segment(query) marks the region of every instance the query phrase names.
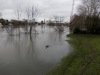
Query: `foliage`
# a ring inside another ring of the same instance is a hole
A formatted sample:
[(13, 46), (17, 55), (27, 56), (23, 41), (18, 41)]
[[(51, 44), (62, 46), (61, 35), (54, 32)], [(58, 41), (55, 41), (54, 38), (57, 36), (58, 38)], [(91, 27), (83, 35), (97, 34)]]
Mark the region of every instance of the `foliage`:
[(86, 16), (85, 22), (85, 26), (87, 29), (89, 33), (100, 33), (100, 29), (99, 31), (100, 27), (100, 20), (99, 13), (98, 15), (88, 16)]
[(73, 47), (75, 48), (73, 52), (64, 58), (62, 59), (62, 63), (56, 68), (46, 75), (100, 75), (100, 70), (99, 72), (100, 66), (100, 35), (95, 35), (87, 34), (89, 35), (85, 34), (85, 35), (80, 34), (82, 35), (78, 34), (71, 34), (67, 36), (73, 39), (68, 40), (69, 43), (72, 44)]
[(79, 27), (80, 29), (84, 28), (84, 16), (83, 15), (79, 15), (75, 14), (72, 19), (70, 23), (70, 25), (74, 30), (75, 27)]
[(87, 32), (87, 33), (98, 34), (100, 34), (100, 14), (98, 13), (91, 16), (89, 14), (88, 16), (76, 15), (74, 16), (72, 21), (69, 23), (71, 23), (71, 27), (75, 30), (73, 30), (73, 33), (78, 33), (77, 30), (78, 32), (78, 28), (77, 28), (78, 26), (81, 32), (84, 28)]
[(71, 29), (76, 29), (74, 28), (78, 26), (80, 29), (80, 30), (85, 29), (87, 30), (87, 33), (98, 34), (100, 33), (100, 9), (99, 11), (100, 7), (100, 0), (82, 0), (82, 3), (78, 6), (78, 10), (76, 10), (80, 13), (78, 15), (74, 15), (70, 23), (71, 27)]
[(3, 19), (0, 19), (0, 23), (2, 23), (2, 25), (8, 25), (9, 23), (9, 21), (5, 19), (1, 18)]
[(80, 33), (80, 31), (79, 27), (75, 27), (73, 33), (78, 34), (76, 33)]

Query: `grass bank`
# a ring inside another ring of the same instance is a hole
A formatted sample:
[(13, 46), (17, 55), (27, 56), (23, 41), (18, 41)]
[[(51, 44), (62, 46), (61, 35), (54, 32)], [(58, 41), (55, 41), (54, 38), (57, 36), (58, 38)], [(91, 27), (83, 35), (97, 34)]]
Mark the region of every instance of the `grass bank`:
[(65, 57), (62, 59), (62, 63), (56, 68), (46, 75), (100, 75), (100, 70), (99, 72), (100, 68), (100, 35), (84, 34), (85, 35), (81, 34), (71, 34), (66, 37), (69, 37), (72, 39), (68, 40), (67, 40), (74, 48), (75, 49), (70, 55)]

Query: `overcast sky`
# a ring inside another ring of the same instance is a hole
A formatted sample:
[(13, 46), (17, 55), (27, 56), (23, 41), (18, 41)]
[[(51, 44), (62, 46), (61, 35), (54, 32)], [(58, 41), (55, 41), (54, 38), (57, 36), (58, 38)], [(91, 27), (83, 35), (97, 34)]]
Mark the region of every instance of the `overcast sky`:
[[(38, 19), (40, 20), (38, 21), (46, 19), (47, 20), (53, 18), (54, 15), (58, 15), (63, 16), (67, 19), (64, 19), (67, 21), (69, 18), (71, 14), (70, 15), (72, 7), (72, 1), (74, 0), (0, 0), (0, 13), (1, 11), (3, 15), (2, 18), (6, 19), (10, 19), (8, 20), (12, 19), (16, 19), (15, 14), (14, 16), (13, 10), (18, 6), (24, 7), (23, 8), (23, 10), (25, 6), (30, 5), (35, 5), (33, 4), (38, 5), (40, 11), (42, 12)], [(75, 0), (74, 13), (76, 13), (76, 9), (79, 4), (80, 4), (80, 0)], [(25, 17), (24, 15), (23, 17)]]

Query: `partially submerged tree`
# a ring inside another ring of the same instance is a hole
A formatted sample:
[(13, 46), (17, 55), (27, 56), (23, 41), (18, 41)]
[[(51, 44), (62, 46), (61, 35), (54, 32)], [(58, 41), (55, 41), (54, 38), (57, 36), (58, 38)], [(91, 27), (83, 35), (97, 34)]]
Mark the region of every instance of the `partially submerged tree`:
[(54, 21), (56, 26), (53, 28), (57, 31), (62, 32), (64, 31), (64, 27), (61, 25), (63, 25), (64, 17), (62, 16), (54, 16)]
[[(40, 16), (40, 12), (38, 6), (35, 6), (35, 5), (31, 7), (31, 19), (33, 26), (34, 24), (34, 30), (36, 34), (35, 24), (35, 20)], [(32, 32), (32, 24), (30, 27), (30, 35)]]
[(54, 18), (54, 22), (55, 20), (56, 25), (62, 25), (63, 20), (64, 22), (64, 17), (62, 16), (56, 16), (55, 14)]
[[(19, 21), (21, 18), (22, 17), (22, 9), (21, 6), (17, 6), (14, 11), (14, 14), (16, 16), (17, 19)], [(18, 22), (18, 25), (17, 25), (18, 26), (17, 28), (18, 28), (19, 34), (20, 35), (20, 25), (19, 25), (20, 23)], [(16, 29), (16, 32), (17, 32), (17, 29)], [(18, 25), (19, 25), (19, 26)]]
[(23, 28), (25, 32), (25, 34), (28, 34), (29, 32), (28, 28), (31, 15), (31, 10), (29, 6), (29, 4), (26, 8), (25, 6), (25, 12), (27, 19), (28, 22), (27, 22)]
[[(25, 11), (28, 21), (28, 25), (30, 26), (29, 32), (27, 29), (28, 33), (30, 33), (31, 34), (33, 29), (32, 29), (35, 25), (35, 21), (38, 16), (40, 15), (40, 10), (39, 12), (38, 6), (31, 6), (30, 8), (29, 4), (25, 9)], [(30, 22), (32, 24), (29, 25)], [(35, 27), (34, 27), (34, 31), (35, 31)], [(26, 25), (26, 27), (27, 27), (27, 26)]]

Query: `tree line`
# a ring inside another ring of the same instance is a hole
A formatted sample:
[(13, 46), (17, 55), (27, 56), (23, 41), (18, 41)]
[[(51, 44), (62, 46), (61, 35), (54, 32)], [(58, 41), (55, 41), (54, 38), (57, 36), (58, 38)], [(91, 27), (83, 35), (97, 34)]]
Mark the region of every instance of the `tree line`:
[[(21, 6), (17, 6), (13, 11), (13, 15), (17, 18), (15, 19), (9, 20), (11, 21), (1, 18), (2, 14), (0, 11), (0, 19), (1, 17), (0, 22), (4, 25), (8, 25), (6, 24), (12, 23), (18, 25), (22, 25), (20, 24), (25, 25), (25, 23), (30, 24), (34, 24), (35, 23), (37, 18), (39, 17), (41, 13), (38, 7), (39, 6), (34, 5), (30, 6), (28, 5), (22, 8)], [(21, 20), (24, 15), (24, 18), (26, 19)]]
[(89, 33), (96, 34), (100, 34), (100, 0), (82, 0), (81, 4), (79, 5), (77, 11), (78, 9), (78, 14), (76, 14), (72, 16), (72, 20), (70, 22), (70, 30), (74, 33)]

